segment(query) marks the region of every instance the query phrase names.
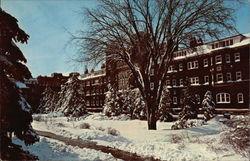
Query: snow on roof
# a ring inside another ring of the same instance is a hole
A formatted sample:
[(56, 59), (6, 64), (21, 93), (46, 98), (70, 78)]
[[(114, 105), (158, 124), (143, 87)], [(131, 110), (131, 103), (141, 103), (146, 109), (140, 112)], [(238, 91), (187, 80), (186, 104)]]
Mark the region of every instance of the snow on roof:
[(89, 75), (84, 77), (82, 74), (79, 79), (80, 80), (85, 80), (99, 77), (104, 76), (106, 76), (106, 73), (101, 73), (103, 74), (93, 75)]
[[(248, 34), (243, 34), (243, 35), (239, 41), (237, 43), (237, 41), (232, 45), (227, 46), (223, 47), (220, 47), (213, 49), (212, 50), (210, 45), (213, 43), (211, 43), (206, 44), (199, 46), (198, 46), (196, 51), (193, 51), (189, 49), (186, 49), (187, 53), (186, 55), (180, 56), (175, 57), (174, 60), (178, 60), (196, 56), (210, 53), (216, 51), (224, 49), (236, 48), (237, 47), (248, 45), (250, 44), (250, 33), (246, 33)], [(238, 36), (235, 36), (236, 39), (239, 35), (236, 35)], [(175, 52), (178, 53), (178, 52), (179, 51)], [(218, 40), (217, 42), (219, 42)], [(214, 43), (216, 42), (212, 42)]]

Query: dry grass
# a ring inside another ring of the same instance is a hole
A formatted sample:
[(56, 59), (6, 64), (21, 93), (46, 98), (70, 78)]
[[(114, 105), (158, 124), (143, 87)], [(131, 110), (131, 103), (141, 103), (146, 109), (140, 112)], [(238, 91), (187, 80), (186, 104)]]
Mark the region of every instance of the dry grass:
[(240, 119), (236, 119), (225, 121), (224, 124), (231, 128), (231, 129), (223, 133), (222, 143), (231, 145), (236, 152), (246, 157), (250, 157), (250, 118), (248, 117), (247, 117)]
[(82, 129), (90, 129), (90, 124), (88, 123), (83, 123), (79, 125), (79, 128)]
[(117, 130), (113, 128), (109, 127), (107, 130), (107, 133), (114, 136), (119, 136), (120, 134), (121, 133)]

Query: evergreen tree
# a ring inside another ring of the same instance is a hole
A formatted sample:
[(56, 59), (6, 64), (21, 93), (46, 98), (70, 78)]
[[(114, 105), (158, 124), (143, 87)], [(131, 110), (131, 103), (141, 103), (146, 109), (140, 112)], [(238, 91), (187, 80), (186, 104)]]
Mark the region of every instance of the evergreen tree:
[(202, 108), (204, 112), (204, 117), (205, 121), (207, 121), (214, 117), (215, 113), (215, 103), (213, 101), (212, 97), (212, 93), (211, 91), (207, 91), (204, 96), (204, 98), (202, 102)]
[[(1, 159), (8, 159), (9, 156), (8, 151), (15, 145), (11, 143), (11, 137), (12, 131), (20, 139), (24, 141), (28, 145), (33, 143), (39, 140), (38, 136), (33, 129), (31, 125), (32, 119), (31, 112), (31, 108), (24, 98), (21, 91), (18, 87), (16, 82), (24, 82), (24, 79), (28, 79), (31, 78), (31, 74), (28, 68), (25, 66), (26, 60), (23, 54), (20, 49), (16, 46), (15, 42), (26, 43), (29, 37), (23, 30), (18, 27), (17, 20), (9, 14), (4, 11), (0, 8), (0, 81), (0, 122), (0, 143)], [(10, 134), (9, 136), (6, 134)]]
[(179, 120), (184, 120), (193, 119), (197, 118), (199, 106), (198, 103), (198, 96), (194, 93), (196, 93), (192, 88), (188, 80), (186, 82), (187, 86), (186, 89), (183, 90), (182, 99), (183, 100), (182, 104), (183, 108), (180, 114), (179, 115)]
[(84, 94), (81, 90), (80, 85), (81, 84), (79, 79), (78, 79), (76, 75), (71, 76), (69, 79), (65, 84), (61, 86), (61, 91), (59, 92), (58, 101), (54, 110), (56, 112), (61, 112), (66, 116), (80, 117), (81, 116), (87, 113), (86, 108), (86, 106), (84, 98)]
[(111, 84), (108, 84), (108, 91), (106, 92), (105, 101), (104, 105), (103, 112), (105, 115), (110, 117), (111, 116), (116, 116), (120, 114), (120, 110), (119, 106), (120, 107), (118, 103), (118, 98), (117, 93), (114, 89)]
[(38, 111), (36, 112), (41, 113), (48, 113), (53, 112), (56, 106), (56, 104), (58, 101), (58, 92), (53, 90), (49, 87), (46, 87), (44, 91), (41, 96), (42, 96), (40, 100), (40, 105), (39, 103)]
[(173, 117), (171, 111), (170, 113), (170, 108), (171, 102), (170, 93), (168, 89), (167, 90), (167, 86), (164, 86), (162, 93), (162, 96), (160, 102), (158, 114), (157, 118), (161, 121), (173, 121)]

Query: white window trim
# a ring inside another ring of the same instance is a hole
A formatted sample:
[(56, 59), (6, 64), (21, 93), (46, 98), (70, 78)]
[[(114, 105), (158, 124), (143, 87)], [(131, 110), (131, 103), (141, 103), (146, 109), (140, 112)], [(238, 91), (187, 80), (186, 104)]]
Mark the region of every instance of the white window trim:
[[(208, 67), (208, 59), (206, 58), (207, 59), (203, 59), (203, 65), (204, 67)], [(206, 62), (206, 63), (205, 64), (205, 62)]]
[[(242, 75), (241, 71), (237, 71), (236, 74), (236, 81), (241, 81), (242, 79)], [(238, 73), (240, 77), (238, 80), (237, 76), (238, 77)]]
[[(226, 78), (227, 80), (225, 81), (232, 81), (232, 74), (229, 72), (226, 73)], [(230, 80), (228, 80), (228, 75), (230, 75)]]
[(194, 69), (198, 69), (198, 65), (199, 67), (198, 62), (197, 60), (195, 61), (187, 62), (187, 69), (190, 70)]
[[(234, 53), (234, 61), (236, 62), (240, 62), (240, 53)], [(236, 58), (237, 58), (237, 59), (236, 60)]]
[[(243, 93), (238, 93), (237, 95), (237, 99), (238, 103), (244, 103), (244, 98)], [(240, 97), (242, 97), (242, 100), (240, 100)]]
[(190, 84), (193, 85), (200, 85), (199, 82), (199, 77), (191, 77), (190, 80)]
[(183, 71), (183, 64), (181, 64), (183, 63), (179, 64), (179, 71)]
[[(225, 104), (223, 103), (227, 104), (231, 102), (230, 98), (230, 94), (228, 93), (219, 93), (217, 94), (216, 95), (216, 100), (217, 104)], [(224, 96), (224, 102), (222, 99)], [(228, 95), (228, 99), (227, 101), (227, 97)]]
[(177, 104), (177, 97), (175, 95), (173, 98), (173, 104)]
[[(230, 63), (231, 62), (230, 57), (230, 55), (228, 54), (226, 54), (226, 59), (225, 57), (226, 61), (226, 63)], [(228, 61), (227, 59), (228, 57), (229, 59)]]
[[(218, 83), (222, 83), (223, 81), (223, 74), (222, 73), (218, 73), (217, 75), (216, 73), (216, 82)], [(221, 75), (222, 76), (222, 80), (218, 81), (218, 76)]]
[[(204, 84), (209, 84), (209, 76), (207, 75), (205, 76), (204, 77)], [(206, 78), (208, 78), (208, 82), (206, 82)]]
[(176, 79), (174, 79), (172, 80), (172, 84), (175, 88), (177, 85)]
[(183, 79), (180, 79), (179, 82), (180, 86), (183, 86)]
[[(222, 56), (221, 55), (217, 55), (216, 57), (215, 55), (215, 64), (222, 64)], [(219, 60), (221, 61), (217, 62), (219, 58)]]

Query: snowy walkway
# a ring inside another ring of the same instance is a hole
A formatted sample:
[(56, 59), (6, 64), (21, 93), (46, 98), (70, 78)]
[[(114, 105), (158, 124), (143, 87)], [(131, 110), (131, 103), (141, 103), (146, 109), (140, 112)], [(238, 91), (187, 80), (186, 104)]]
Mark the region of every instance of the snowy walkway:
[(145, 157), (139, 156), (136, 154), (110, 147), (99, 145), (95, 144), (97, 143), (92, 141), (87, 140), (77, 139), (73, 139), (59, 135), (54, 134), (54, 133), (42, 131), (36, 130), (37, 133), (42, 136), (58, 140), (64, 142), (66, 145), (77, 146), (81, 148), (87, 148), (101, 151), (105, 153), (111, 154), (116, 158), (128, 161), (135, 161), (133, 160), (140, 161), (160, 161), (159, 159), (155, 159), (152, 157)]

